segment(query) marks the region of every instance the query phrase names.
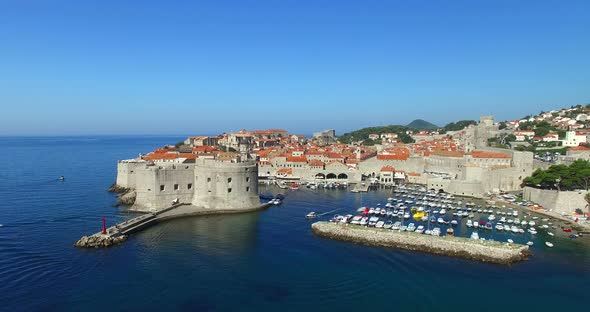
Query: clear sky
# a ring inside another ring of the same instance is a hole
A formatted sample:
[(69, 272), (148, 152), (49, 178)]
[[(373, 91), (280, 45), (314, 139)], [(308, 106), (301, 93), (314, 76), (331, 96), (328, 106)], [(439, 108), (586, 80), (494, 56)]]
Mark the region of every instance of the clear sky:
[(307, 134), (325, 128), (335, 128), (339, 133), (370, 125), (403, 124), (420, 118), (442, 125), (458, 119), (477, 119), (480, 114), (493, 114), (498, 119), (512, 119), (546, 110), (590, 102), (590, 1), (467, 0), (463, 1), (355, 1), (333, 0), (214, 1), (1, 0), (0, 8), (0, 135), (74, 134), (210, 134), (241, 129), (276, 127)]

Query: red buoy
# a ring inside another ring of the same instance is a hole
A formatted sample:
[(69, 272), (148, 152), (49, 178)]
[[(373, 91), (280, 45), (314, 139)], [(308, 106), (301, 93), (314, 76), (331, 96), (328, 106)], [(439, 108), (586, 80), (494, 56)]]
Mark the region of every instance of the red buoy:
[(103, 226), (102, 224), (102, 234), (106, 234), (107, 233), (106, 230), (106, 219), (104, 216), (102, 219)]

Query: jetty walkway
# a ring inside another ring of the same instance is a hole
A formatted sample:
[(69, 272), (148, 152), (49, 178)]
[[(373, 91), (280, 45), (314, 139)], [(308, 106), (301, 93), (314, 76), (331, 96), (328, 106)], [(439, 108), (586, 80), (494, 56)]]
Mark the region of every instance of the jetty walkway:
[(373, 246), (389, 247), (455, 257), (478, 261), (500, 264), (510, 264), (525, 260), (531, 255), (528, 246), (524, 245), (489, 241), (474, 240), (469, 238), (448, 236), (440, 237), (408, 232), (401, 232), (393, 230), (370, 228), (347, 224), (339, 224), (327, 222), (316, 222), (311, 225), (313, 233), (319, 236), (332, 239)]
[(106, 234), (99, 232), (89, 236), (84, 236), (75, 243), (75, 247), (92, 248), (108, 247), (122, 242), (126, 239), (128, 235), (150, 226), (156, 223), (172, 219), (202, 215), (246, 213), (265, 209), (272, 205), (267, 203), (248, 209), (207, 209), (196, 207), (190, 204), (179, 203), (169, 207), (152, 212), (146, 213), (139, 216), (119, 223), (106, 229)]

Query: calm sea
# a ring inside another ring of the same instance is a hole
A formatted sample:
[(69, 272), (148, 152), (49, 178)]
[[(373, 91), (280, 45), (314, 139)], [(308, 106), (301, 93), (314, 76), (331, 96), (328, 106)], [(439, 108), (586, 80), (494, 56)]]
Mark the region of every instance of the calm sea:
[[(533, 256), (529, 261), (511, 266), (499, 266), (413, 252), (360, 246), (314, 237), (304, 216), (308, 211), (324, 212), (341, 209), (338, 213), (352, 212), (361, 205), (361, 195), (337, 190), (311, 190), (288, 191), (283, 205), (262, 212), (242, 215), (203, 217), (172, 221), (155, 226), (133, 236), (121, 246), (108, 249), (82, 250), (72, 246), (79, 237), (99, 231), (102, 217), (113, 223), (129, 217), (123, 208), (114, 208), (115, 196), (106, 191), (116, 178), (116, 160), (132, 158), (160, 146), (179, 141), (182, 137), (30, 137), (26, 138), (0, 138), (0, 225), (0, 311), (60, 310), (81, 311), (330, 311), (373, 310), (440, 311), (553, 311), (587, 307), (590, 278), (590, 249), (585, 239), (555, 238), (553, 250), (542, 245), (549, 238), (542, 232), (535, 238), (514, 235), (513, 239), (520, 243), (534, 238)], [(381, 190), (363, 195), (362, 205), (384, 204), (391, 191)], [(502, 240), (512, 236), (504, 234), (483, 234)], [(459, 233), (468, 236), (468, 231), (460, 226)], [(56, 180), (61, 174), (67, 178), (64, 182)], [(261, 189), (268, 192), (278, 192), (273, 189)]]

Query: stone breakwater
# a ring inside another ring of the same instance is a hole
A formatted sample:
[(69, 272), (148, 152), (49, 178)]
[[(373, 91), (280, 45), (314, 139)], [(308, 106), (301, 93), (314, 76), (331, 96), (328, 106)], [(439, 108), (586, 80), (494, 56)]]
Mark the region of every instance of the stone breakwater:
[(527, 245), (513, 244), (489, 241), (483, 241), (466, 238), (449, 236), (439, 237), (409, 232), (401, 232), (390, 230), (363, 227), (325, 222), (317, 222), (312, 224), (312, 232), (321, 237), (373, 246), (389, 247), (455, 257), (478, 261), (501, 264), (510, 264), (525, 260), (531, 255)]
[(100, 248), (109, 247), (118, 244), (122, 243), (127, 237), (126, 235), (113, 236), (100, 234), (96, 234), (89, 236), (84, 236), (78, 240), (75, 244), (76, 247), (85, 248)]

